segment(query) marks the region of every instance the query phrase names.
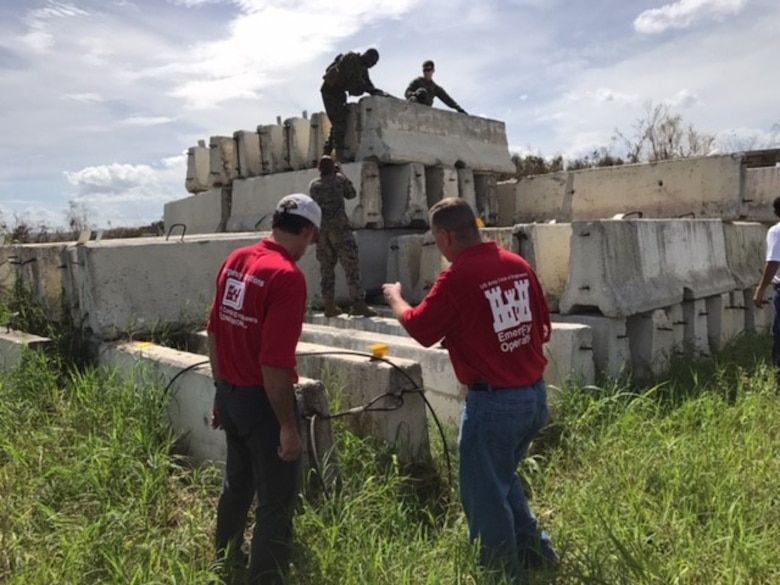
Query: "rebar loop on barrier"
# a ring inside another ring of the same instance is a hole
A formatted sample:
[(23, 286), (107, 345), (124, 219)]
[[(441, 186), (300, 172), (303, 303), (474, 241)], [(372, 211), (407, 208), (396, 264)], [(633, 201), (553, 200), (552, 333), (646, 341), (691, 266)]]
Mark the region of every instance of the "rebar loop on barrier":
[(631, 212), (621, 213), (615, 214), (611, 219), (617, 220), (621, 220), (630, 218), (632, 216), (636, 216), (639, 218), (643, 218), (643, 212), (639, 210), (629, 211)]
[(690, 218), (695, 219), (696, 215), (695, 216), (695, 212), (692, 211), (678, 216), (680, 219), (686, 218)]
[(166, 240), (167, 242), (169, 238), (173, 229), (177, 227), (181, 227), (182, 228), (182, 232), (180, 241), (183, 241), (185, 236), (187, 227), (186, 224), (182, 223), (175, 223), (170, 226), (166, 235)]
[(269, 213), (264, 214), (254, 225), (253, 230), (258, 231), (259, 226), (274, 212), (267, 212)]
[(21, 267), (27, 264), (38, 261), (38, 257), (33, 257), (23, 261), (19, 260), (17, 256), (11, 256), (7, 261), (9, 264), (14, 265)]

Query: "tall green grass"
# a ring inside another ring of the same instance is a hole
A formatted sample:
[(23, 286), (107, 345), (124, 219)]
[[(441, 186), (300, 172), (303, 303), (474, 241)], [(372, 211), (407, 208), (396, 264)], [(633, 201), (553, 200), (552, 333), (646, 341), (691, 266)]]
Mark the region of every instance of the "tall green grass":
[[(766, 339), (745, 337), (711, 362), (677, 364), (671, 375), (650, 385), (567, 389), (552, 421), (521, 468), (535, 511), (559, 549), (563, 563), (557, 574), (541, 576), (537, 583), (585, 584), (768, 584), (780, 581), (780, 521), (777, 491), (780, 446), (779, 399)], [(219, 583), (213, 560), (212, 537), (220, 478), (213, 468), (192, 469), (175, 456), (161, 387), (134, 387), (94, 368), (71, 374), (46, 358), (30, 355), (19, 369), (0, 376), (0, 584)], [(456, 487), (447, 481), (441, 440), (432, 428), (431, 437), (438, 472), (425, 474), (406, 470), (391, 453), (336, 426), (342, 485), (330, 498), (303, 500), (298, 516), (290, 583), (346, 585), (500, 584), (501, 576), (487, 574), (478, 567), (475, 548), (469, 545)], [(456, 466), (455, 434), (451, 431), (445, 439)]]

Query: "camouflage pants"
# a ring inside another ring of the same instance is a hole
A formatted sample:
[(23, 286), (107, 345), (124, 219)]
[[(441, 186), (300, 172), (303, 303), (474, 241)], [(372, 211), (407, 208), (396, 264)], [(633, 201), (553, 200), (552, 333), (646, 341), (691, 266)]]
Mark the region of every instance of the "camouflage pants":
[(340, 262), (345, 273), (351, 302), (365, 300), (365, 292), (362, 287), (357, 243), (354, 235), (348, 226), (341, 228), (333, 228), (323, 225), (319, 237), (316, 250), (317, 259), (320, 263), (321, 285), (321, 291), (324, 299), (331, 300), (335, 298), (335, 271), (336, 263)]
[(324, 147), (324, 154), (330, 154), (332, 148), (343, 150), (345, 146), (345, 141), (347, 121), (347, 104), (346, 93), (342, 90), (334, 89), (324, 85), (321, 90), (324, 108), (331, 122), (330, 133)]

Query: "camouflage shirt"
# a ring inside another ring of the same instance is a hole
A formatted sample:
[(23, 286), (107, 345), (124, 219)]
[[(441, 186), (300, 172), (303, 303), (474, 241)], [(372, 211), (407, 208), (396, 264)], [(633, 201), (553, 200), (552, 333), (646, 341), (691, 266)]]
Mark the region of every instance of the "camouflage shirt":
[(345, 54), (337, 56), (333, 63), (329, 66), (324, 76), (324, 86), (343, 91), (347, 91), (351, 95), (356, 96), (377, 91), (370, 79), (368, 69), (363, 62), (359, 53), (355, 52), (348, 52)]
[(424, 88), (427, 92), (426, 100), (417, 102), (430, 106), (433, 104), (434, 98), (438, 98), (449, 107), (453, 109), (459, 110), (460, 106), (450, 97), (444, 89), (432, 80), (426, 80), (424, 76), (420, 76), (411, 81), (405, 92), (405, 96), (407, 99), (413, 95), (417, 89)]
[(341, 173), (326, 175), (312, 181), (309, 186), (309, 195), (320, 207), (322, 211), (322, 222), (321, 229), (325, 230), (331, 227), (339, 227), (348, 226), (349, 222), (345, 208), (345, 199), (354, 199), (357, 194), (354, 186), (350, 180)]

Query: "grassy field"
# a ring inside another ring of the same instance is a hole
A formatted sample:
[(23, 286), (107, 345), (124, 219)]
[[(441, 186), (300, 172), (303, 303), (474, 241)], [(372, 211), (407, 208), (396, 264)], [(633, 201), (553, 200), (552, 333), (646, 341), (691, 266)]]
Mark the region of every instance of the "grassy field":
[[(522, 468), (534, 507), (559, 549), (563, 564), (558, 574), (539, 579), (539, 583), (580, 584), (767, 584), (780, 582), (780, 512), (777, 483), (780, 476), (780, 404), (766, 339), (744, 338), (715, 360), (704, 364), (678, 364), (668, 379), (646, 387), (592, 387), (565, 391), (554, 420), (540, 437)], [(166, 422), (161, 387), (133, 387), (104, 371), (88, 370), (75, 375), (53, 360), (32, 356), (21, 368), (0, 375), (0, 583), (16, 585), (85, 584), (219, 584), (213, 565), (212, 536), (221, 477), (214, 468), (193, 469), (174, 454), (174, 442)], [(441, 440), (431, 431), (439, 473), (429, 477), (406, 473), (389, 453), (336, 427), (344, 487), (336, 497), (303, 503), (296, 520), (296, 545), (290, 583), (334, 585), (499, 584), (501, 578), (479, 571), (475, 549), (467, 544), (465, 523), (454, 486), (448, 482)], [(456, 466), (454, 429), (446, 440)]]

